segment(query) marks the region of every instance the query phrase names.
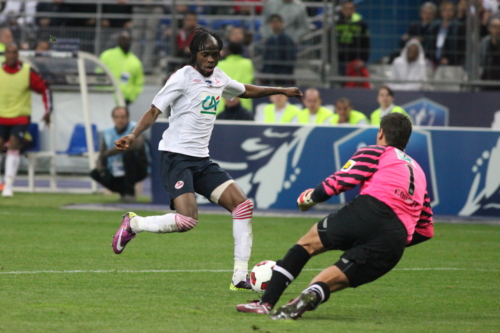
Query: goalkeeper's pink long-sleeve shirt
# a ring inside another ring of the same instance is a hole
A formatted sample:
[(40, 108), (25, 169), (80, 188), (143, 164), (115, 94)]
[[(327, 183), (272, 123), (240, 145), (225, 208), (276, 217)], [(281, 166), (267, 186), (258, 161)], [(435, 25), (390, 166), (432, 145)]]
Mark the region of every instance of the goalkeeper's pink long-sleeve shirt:
[(341, 170), (326, 178), (322, 183), (324, 191), (330, 196), (339, 194), (356, 186), (361, 183), (360, 194), (372, 196), (383, 202), (391, 208), (403, 223), (407, 230), (407, 244), (411, 241), (415, 231), (424, 236), (431, 238), (434, 232), (431, 206), (429, 197), (426, 188), (426, 179), (423, 171), (417, 162), (400, 150), (394, 147), (373, 145), (359, 149)]

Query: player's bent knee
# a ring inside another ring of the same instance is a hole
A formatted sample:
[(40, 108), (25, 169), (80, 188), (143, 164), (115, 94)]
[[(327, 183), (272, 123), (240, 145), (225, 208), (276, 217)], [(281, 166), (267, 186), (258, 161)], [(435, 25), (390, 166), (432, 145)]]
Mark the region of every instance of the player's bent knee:
[(176, 214), (175, 217), (175, 222), (177, 226), (177, 228), (179, 232), (186, 232), (192, 229), (196, 226), (198, 222), (197, 220), (190, 217), (184, 216), (180, 214)]
[(253, 202), (249, 199), (247, 199), (241, 203), (233, 210), (232, 214), (234, 219), (247, 219), (252, 218), (252, 217), (254, 206)]

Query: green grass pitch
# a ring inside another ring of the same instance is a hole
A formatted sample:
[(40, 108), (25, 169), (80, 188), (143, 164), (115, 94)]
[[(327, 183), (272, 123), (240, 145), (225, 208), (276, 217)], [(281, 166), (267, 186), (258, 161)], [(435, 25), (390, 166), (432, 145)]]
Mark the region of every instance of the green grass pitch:
[[(427, 332), (500, 332), (500, 226), (436, 224), (436, 234), (433, 240), (408, 249), (395, 270), (371, 284), (333, 294), (330, 301), (296, 321), (272, 321), (266, 316), (236, 313), (235, 304), (258, 298), (256, 293), (229, 291), (233, 251), (232, 229), (230, 215), (200, 215), (198, 227), (188, 233), (162, 235), (143, 233), (131, 242), (120, 256), (113, 253), (110, 244), (121, 220), (121, 212), (60, 210), (60, 206), (70, 203), (115, 201), (114, 197), (75, 195), (19, 194), (12, 198), (0, 200), (0, 332), (239, 332)], [(277, 260), (315, 223), (316, 219), (254, 217), (254, 243), (251, 264), (267, 259)], [(319, 271), (337, 260), (341, 252), (335, 251), (312, 258), (301, 275), (284, 294), (279, 304), (284, 303), (298, 294)]]

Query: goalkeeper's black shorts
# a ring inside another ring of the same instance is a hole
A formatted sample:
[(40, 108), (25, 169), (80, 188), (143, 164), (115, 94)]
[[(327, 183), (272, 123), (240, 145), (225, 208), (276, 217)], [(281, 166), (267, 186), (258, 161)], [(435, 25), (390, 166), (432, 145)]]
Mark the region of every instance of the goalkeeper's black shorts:
[(401, 258), (406, 247), (407, 233), (406, 229), (392, 209), (379, 200), (369, 195), (359, 195), (350, 203), (338, 211), (329, 215), (317, 224), (319, 236), (325, 248), (332, 250), (340, 250), (345, 251), (335, 265), (341, 269), (349, 280), (351, 288), (374, 281), (394, 268)]

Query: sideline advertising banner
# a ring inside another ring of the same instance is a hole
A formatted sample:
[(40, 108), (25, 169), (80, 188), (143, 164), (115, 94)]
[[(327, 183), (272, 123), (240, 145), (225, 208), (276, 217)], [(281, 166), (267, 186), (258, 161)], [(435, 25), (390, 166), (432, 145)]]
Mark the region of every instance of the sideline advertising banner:
[[(217, 122), (209, 146), (211, 159), (227, 171), (255, 204), (257, 209), (296, 209), (296, 199), (303, 190), (314, 187), (325, 178), (341, 168), (357, 149), (367, 145), (375, 144), (378, 128), (368, 127), (292, 126), (243, 124), (239, 122)], [(488, 130), (467, 130), (452, 128), (443, 129), (427, 127), (415, 127), (405, 152), (416, 160), (426, 173), (429, 194), (435, 214), (471, 216), (500, 216), (500, 131)], [(151, 138), (153, 161), (152, 185), (154, 204), (169, 204), (159, 173), (159, 152), (156, 147), (169, 123), (158, 122), (153, 125)], [(358, 187), (339, 196), (332, 197), (328, 202), (334, 204), (347, 203), (358, 194)], [(198, 196), (199, 205), (209, 204), (208, 199)]]

